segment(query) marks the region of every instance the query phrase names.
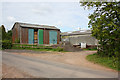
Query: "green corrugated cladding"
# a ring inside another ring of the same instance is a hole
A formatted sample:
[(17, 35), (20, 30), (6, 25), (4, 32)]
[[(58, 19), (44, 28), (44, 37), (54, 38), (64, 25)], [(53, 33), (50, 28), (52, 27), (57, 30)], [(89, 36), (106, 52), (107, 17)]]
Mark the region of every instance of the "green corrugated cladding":
[(43, 30), (39, 29), (38, 32), (38, 44), (43, 44)]
[(57, 32), (55, 31), (49, 31), (49, 44), (57, 44)]
[(30, 44), (34, 44), (34, 29), (28, 29), (28, 43)]

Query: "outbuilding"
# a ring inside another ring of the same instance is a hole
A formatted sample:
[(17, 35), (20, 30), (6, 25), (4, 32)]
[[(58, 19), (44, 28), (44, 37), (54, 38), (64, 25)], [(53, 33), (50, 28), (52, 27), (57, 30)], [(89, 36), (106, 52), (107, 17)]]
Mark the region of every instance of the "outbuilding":
[(61, 38), (63, 42), (66, 41), (73, 45), (77, 46), (78, 45), (79, 45), (82, 47), (80, 48), (84, 47), (82, 48), (91, 47), (97, 46), (98, 42), (97, 39), (95, 39), (92, 35), (91, 37), (92, 33), (91, 30), (78, 30), (80, 31), (75, 31), (65, 32), (61, 33)]
[(21, 44), (59, 44), (60, 38), (60, 29), (59, 29), (54, 26), (42, 25), (34, 24), (24, 23), (16, 22), (13, 27), (12, 30), (12, 42), (15, 43), (19, 42)]

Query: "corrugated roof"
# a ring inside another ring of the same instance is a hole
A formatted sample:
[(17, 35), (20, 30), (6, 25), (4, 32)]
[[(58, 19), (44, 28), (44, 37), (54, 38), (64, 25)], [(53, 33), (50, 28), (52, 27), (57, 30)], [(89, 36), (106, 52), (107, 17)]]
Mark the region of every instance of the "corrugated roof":
[(26, 23), (16, 22), (16, 23), (20, 24), (21, 27), (26, 27), (37, 28), (41, 28), (54, 29), (59, 29), (54, 26), (43, 25), (33, 24)]
[(63, 36), (74, 35), (78, 35), (87, 34), (91, 34), (92, 33), (91, 30), (79, 30), (81, 31), (76, 31), (64, 32), (60, 34)]

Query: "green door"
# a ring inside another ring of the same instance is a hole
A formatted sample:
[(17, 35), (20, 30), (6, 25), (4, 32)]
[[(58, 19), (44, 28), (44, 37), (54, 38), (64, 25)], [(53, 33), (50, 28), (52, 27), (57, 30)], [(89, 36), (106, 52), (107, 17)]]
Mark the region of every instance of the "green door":
[(38, 44), (43, 44), (43, 30), (39, 29), (38, 32)]
[(49, 44), (57, 44), (57, 32), (55, 31), (49, 31)]

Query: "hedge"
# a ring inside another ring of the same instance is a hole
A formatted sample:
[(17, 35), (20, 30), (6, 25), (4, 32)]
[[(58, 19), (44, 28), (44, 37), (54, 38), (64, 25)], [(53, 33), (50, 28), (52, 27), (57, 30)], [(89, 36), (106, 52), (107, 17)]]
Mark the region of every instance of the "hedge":
[(11, 49), (12, 47), (12, 42), (8, 40), (3, 40), (2, 43), (2, 49)]

